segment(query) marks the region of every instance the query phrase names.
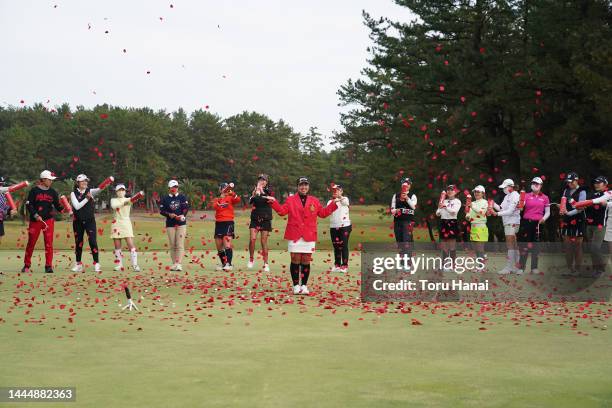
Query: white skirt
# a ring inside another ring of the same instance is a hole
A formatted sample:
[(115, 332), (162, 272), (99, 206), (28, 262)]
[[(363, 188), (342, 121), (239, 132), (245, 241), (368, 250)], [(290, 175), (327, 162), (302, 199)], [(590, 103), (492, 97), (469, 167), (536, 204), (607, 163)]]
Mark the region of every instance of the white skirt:
[(306, 241), (302, 238), (298, 239), (300, 240), (294, 241), (292, 240), (288, 241), (288, 252), (293, 253), (313, 253), (315, 249), (316, 242), (312, 241)]

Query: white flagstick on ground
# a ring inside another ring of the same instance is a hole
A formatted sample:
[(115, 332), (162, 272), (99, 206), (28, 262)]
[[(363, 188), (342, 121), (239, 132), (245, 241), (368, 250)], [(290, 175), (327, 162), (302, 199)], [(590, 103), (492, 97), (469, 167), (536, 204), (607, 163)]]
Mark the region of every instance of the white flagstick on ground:
[(126, 310), (127, 309), (130, 311), (134, 309), (137, 311), (139, 310), (136, 305), (132, 300), (130, 292), (128, 287), (126, 285), (124, 288), (125, 292), (128, 302), (122, 309), (122, 310)]

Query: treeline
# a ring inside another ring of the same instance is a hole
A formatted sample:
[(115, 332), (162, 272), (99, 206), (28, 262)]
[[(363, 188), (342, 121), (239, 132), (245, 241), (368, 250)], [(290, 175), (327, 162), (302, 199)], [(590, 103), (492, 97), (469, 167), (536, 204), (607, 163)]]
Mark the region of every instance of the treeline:
[(323, 148), (322, 136), (313, 127), (307, 135), (299, 134), (283, 121), (276, 122), (264, 115), (252, 112), (245, 112), (225, 119), (207, 111), (200, 110), (188, 115), (182, 110), (171, 113), (146, 109), (129, 109), (104, 105), (88, 109), (79, 107), (73, 110), (66, 104), (55, 109), (48, 109), (39, 104), (32, 107), (18, 108), (0, 108), (0, 144), (1, 148), (0, 173), (14, 180), (28, 179), (35, 180), (42, 169), (51, 169), (60, 179), (55, 186), (62, 192), (70, 191), (73, 179), (80, 173), (86, 173), (95, 184), (110, 175), (136, 190), (145, 190), (150, 198), (165, 192), (168, 179), (175, 178), (181, 180), (183, 189), (191, 198), (196, 209), (203, 207), (212, 193), (216, 195), (219, 182), (232, 181), (237, 185), (237, 191), (246, 194), (251, 192), (259, 173), (270, 174), (272, 188), (281, 195), (294, 191), (296, 178), (306, 174), (312, 181), (313, 193), (327, 196), (326, 186), (331, 181), (347, 183), (347, 188), (358, 194), (364, 193), (352, 182), (355, 165), (341, 148), (327, 153)]

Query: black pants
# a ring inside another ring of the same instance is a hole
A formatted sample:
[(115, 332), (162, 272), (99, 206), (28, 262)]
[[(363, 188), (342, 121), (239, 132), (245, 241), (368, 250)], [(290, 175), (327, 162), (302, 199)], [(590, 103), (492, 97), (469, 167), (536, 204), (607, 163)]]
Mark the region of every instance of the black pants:
[(412, 256), (413, 240), (413, 236), (414, 222), (412, 221), (394, 219), (394, 233), (400, 254), (405, 255)]
[(519, 243), (520, 257), (520, 269), (525, 269), (527, 258), (531, 251), (531, 269), (538, 269), (538, 257), (539, 251), (538, 244), (540, 241), (540, 227), (538, 221), (521, 219), (519, 230), (517, 237)]
[(99, 263), (99, 256), (97, 242), (97, 231), (95, 218), (90, 220), (81, 221), (77, 220), (73, 221), (73, 229), (75, 237), (75, 248), (76, 262), (81, 262), (84, 240), (84, 234), (87, 233), (89, 244), (93, 259), (95, 263)]
[(348, 266), (349, 252), (349, 240), (350, 234), (352, 230), (352, 226), (345, 226), (347, 227), (334, 228), (330, 228), (330, 235), (334, 249), (335, 265), (338, 266)]

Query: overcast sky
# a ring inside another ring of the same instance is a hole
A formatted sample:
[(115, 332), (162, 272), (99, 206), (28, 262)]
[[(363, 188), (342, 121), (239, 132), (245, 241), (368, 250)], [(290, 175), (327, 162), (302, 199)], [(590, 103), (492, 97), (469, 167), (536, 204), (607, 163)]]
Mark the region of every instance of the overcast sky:
[(367, 59), (366, 48), (371, 44), (360, 14), (364, 9), (376, 17), (387, 16), (404, 21), (411, 19), (410, 13), (390, 0), (252, 0), (186, 1), (66, 0), (50, 1), (0, 0), (0, 36), (2, 45), (0, 106), (42, 103), (52, 107), (67, 101), (72, 107), (79, 105), (88, 107), (104, 103), (121, 106), (163, 108), (172, 112), (181, 106), (189, 112), (205, 106), (224, 117), (247, 110), (265, 113), (275, 120), (284, 119), (299, 132), (306, 132), (310, 126), (317, 126), (324, 135), (340, 129), (337, 90), (348, 78), (357, 78)]

